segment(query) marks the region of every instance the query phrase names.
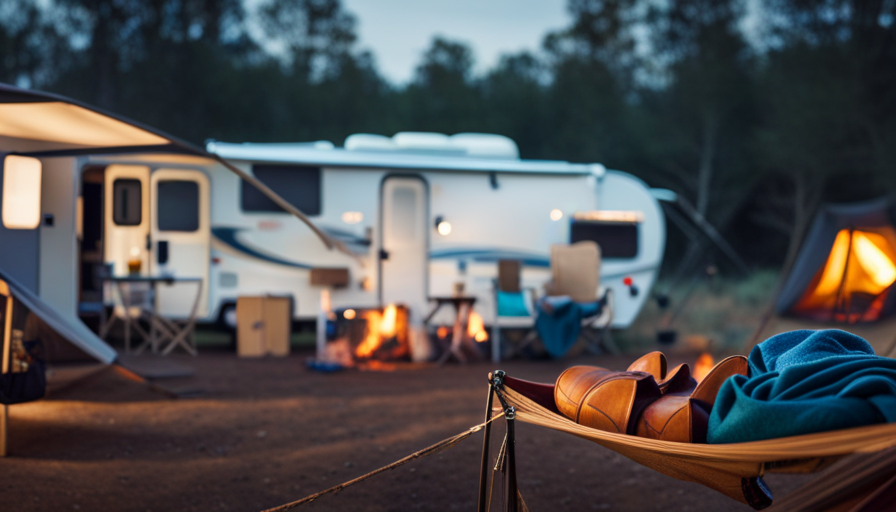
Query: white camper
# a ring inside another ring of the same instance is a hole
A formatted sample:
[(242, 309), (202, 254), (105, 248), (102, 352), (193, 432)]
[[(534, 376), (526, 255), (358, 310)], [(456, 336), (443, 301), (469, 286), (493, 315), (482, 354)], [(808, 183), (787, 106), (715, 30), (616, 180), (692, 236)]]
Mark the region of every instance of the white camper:
[[(192, 157), (173, 158), (164, 156), (93, 157), (83, 165), (85, 199), (92, 181), (105, 199), (105, 213), (84, 211), (84, 223), (104, 223), (103, 258), (121, 273), (130, 254), (139, 253), (150, 270), (206, 279), (200, 315), (205, 321), (223, 320), (232, 325), (234, 304), (240, 295), (275, 294), (293, 297), (295, 319), (313, 320), (320, 313), (322, 289), (327, 289), (332, 309), (404, 303), (418, 320), (429, 310), (428, 297), (451, 295), (457, 282), (478, 299), (476, 309), (488, 324), (492, 319), (492, 288), (499, 259), (517, 259), (523, 263), (523, 286), (541, 287), (550, 277), (550, 245), (595, 239), (603, 250), (602, 285), (613, 287), (617, 301), (613, 327), (624, 328), (634, 320), (649, 294), (661, 264), (666, 230), (660, 206), (642, 181), (626, 173), (604, 169), (603, 165), (519, 159), (516, 143), (504, 136), (481, 134), (400, 133), (392, 137), (363, 134), (349, 136), (341, 149), (328, 142), (285, 144), (231, 144), (211, 141), (206, 148), (259, 180), (308, 216), (318, 227), (348, 248), (351, 255), (328, 250), (308, 227), (296, 221), (265, 196), (214, 161)], [(113, 219), (122, 190), (130, 186), (142, 199), (142, 220)], [(160, 296), (160, 311), (175, 315), (187, 310), (188, 295), (171, 290)]]

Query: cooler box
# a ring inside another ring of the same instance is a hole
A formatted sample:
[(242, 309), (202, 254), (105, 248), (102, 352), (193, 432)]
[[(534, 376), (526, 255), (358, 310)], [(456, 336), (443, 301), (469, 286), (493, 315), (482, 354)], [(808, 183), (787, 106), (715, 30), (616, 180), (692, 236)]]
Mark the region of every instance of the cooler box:
[(291, 298), (285, 297), (262, 296), (264, 297), (239, 297), (237, 301), (236, 313), (237, 317), (237, 352), (240, 357), (260, 357), (268, 354), (281, 357), (289, 354), (291, 329)]

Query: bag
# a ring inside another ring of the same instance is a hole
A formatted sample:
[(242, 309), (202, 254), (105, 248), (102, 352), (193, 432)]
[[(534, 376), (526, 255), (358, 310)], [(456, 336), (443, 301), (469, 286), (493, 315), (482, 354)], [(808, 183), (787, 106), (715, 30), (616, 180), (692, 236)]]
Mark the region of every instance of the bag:
[(46, 366), (44, 361), (38, 356), (40, 345), (38, 341), (22, 342), (22, 331), (14, 329), (12, 333), (12, 346), (9, 372), (0, 375), (0, 404), (9, 405), (37, 400), (44, 397), (46, 393)]

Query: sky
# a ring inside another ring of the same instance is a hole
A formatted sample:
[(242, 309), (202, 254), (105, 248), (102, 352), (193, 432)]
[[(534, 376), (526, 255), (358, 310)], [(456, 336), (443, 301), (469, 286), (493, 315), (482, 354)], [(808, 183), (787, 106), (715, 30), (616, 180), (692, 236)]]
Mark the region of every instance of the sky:
[(568, 26), (570, 19), (566, 11), (566, 0), (343, 0), (344, 7), (356, 16), (360, 47), (372, 50), (379, 70), (386, 78), (397, 84), (407, 83), (412, 77), (415, 68), (434, 36), (438, 35), (471, 45), (475, 56), (475, 73), (481, 73), (495, 65), (501, 54), (518, 52), (522, 50), (539, 50), (545, 33)]

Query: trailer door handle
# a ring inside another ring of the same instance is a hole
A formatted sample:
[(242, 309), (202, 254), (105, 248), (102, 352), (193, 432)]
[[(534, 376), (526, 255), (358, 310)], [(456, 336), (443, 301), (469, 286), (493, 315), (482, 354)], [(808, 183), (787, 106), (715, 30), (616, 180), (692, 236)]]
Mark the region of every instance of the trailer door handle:
[(380, 249), (379, 252), (379, 259), (382, 260), (388, 260), (389, 258), (389, 252), (384, 249)]

